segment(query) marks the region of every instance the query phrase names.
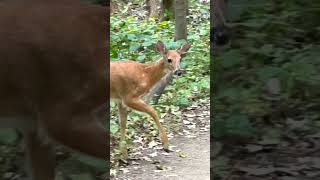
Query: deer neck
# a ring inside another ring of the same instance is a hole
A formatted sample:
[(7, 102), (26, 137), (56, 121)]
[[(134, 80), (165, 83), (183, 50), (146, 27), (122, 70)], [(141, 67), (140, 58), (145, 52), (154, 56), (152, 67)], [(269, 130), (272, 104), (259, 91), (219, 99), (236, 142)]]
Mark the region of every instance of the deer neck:
[(165, 69), (165, 64), (163, 60), (163, 58), (161, 58), (161, 59), (153, 63), (147, 65), (145, 69), (147, 71), (145, 71), (149, 80), (149, 83), (151, 87), (154, 85), (164, 77), (167, 73)]

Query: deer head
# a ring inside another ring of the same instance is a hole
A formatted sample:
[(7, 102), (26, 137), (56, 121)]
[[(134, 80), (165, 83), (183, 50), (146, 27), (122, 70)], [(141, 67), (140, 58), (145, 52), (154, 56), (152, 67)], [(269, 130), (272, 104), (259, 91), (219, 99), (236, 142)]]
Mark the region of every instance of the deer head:
[(180, 76), (182, 73), (181, 68), (180, 70), (181, 55), (187, 52), (191, 46), (191, 44), (190, 43), (186, 43), (182, 45), (182, 46), (175, 50), (167, 50), (167, 49), (163, 42), (159, 41), (158, 41), (156, 45), (156, 47), (162, 56), (165, 66), (165, 73), (172, 72), (176, 75)]

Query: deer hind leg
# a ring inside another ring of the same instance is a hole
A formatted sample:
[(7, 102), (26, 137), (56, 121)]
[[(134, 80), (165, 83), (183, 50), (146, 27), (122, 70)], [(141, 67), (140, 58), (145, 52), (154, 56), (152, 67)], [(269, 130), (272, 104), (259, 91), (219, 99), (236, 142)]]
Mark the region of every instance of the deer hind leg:
[(164, 150), (169, 150), (169, 144), (167, 135), (164, 129), (159, 121), (158, 115), (157, 114), (154, 108), (144, 102), (140, 99), (132, 99), (128, 101), (126, 101), (126, 105), (131, 108), (139, 111), (144, 112), (150, 115), (153, 119), (156, 124), (158, 129), (159, 129), (160, 135), (161, 140), (163, 144)]
[(120, 120), (120, 148), (124, 159), (127, 159), (128, 157), (127, 149), (125, 139), (126, 141), (126, 129), (127, 117), (128, 113), (126, 107), (121, 103), (123, 102), (119, 102), (118, 104), (118, 108)]
[(93, 113), (89, 112), (83, 112), (75, 114), (72, 114), (63, 110), (55, 111), (48, 112), (43, 115), (44, 125), (46, 129), (49, 136), (60, 143), (74, 150), (97, 158), (102, 159), (110, 159), (109, 148), (109, 134), (103, 126), (94, 118)]
[(28, 164), (27, 165), (28, 174), (32, 180), (54, 180), (54, 174), (55, 164), (51, 147), (51, 145), (49, 144), (45, 144), (40, 140), (38, 135), (36, 133), (30, 132), (26, 132), (25, 135), (26, 151)]

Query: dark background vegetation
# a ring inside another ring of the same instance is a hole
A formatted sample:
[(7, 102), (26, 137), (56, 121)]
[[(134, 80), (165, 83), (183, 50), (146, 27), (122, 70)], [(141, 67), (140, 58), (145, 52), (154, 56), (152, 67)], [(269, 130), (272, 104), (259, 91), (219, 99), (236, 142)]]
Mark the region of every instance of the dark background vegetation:
[(212, 59), (213, 65), (211, 81), (212, 93), (211, 131), (212, 139), (212, 160), (211, 170), (215, 179), (270, 179), (289, 180), (320, 178), (319, 140), (320, 136), (320, 90), (320, 56), (320, 1), (314, 0), (305, 1), (291, 0), (228, 0), (228, 18), (232, 26), (232, 41), (229, 47), (223, 49), (215, 48)]

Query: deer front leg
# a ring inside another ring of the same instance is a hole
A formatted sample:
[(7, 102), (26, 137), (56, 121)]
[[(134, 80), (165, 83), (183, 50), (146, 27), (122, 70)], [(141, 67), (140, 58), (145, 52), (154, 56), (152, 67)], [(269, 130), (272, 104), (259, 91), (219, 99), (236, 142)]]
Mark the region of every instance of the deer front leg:
[(167, 135), (164, 129), (159, 121), (158, 115), (157, 114), (154, 108), (144, 102), (140, 99), (132, 99), (128, 101), (126, 101), (126, 105), (131, 108), (139, 111), (144, 112), (150, 115), (153, 119), (156, 124), (158, 129), (159, 129), (160, 133), (160, 137), (163, 144), (164, 150), (167, 151), (169, 150), (169, 144)]
[(120, 149), (122, 153), (123, 158), (125, 159), (129, 158), (128, 157), (126, 142), (126, 131), (127, 115), (128, 113), (126, 107), (121, 103), (123, 102), (119, 102), (118, 104), (118, 108), (120, 120)]
[(26, 132), (25, 135), (26, 150), (27, 162), (28, 162), (27, 166), (28, 174), (32, 180), (54, 180), (54, 170), (55, 165), (53, 155), (51, 151), (51, 145), (49, 144), (45, 144), (40, 140), (38, 135), (36, 133), (30, 132)]

